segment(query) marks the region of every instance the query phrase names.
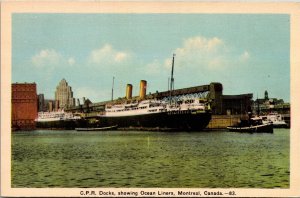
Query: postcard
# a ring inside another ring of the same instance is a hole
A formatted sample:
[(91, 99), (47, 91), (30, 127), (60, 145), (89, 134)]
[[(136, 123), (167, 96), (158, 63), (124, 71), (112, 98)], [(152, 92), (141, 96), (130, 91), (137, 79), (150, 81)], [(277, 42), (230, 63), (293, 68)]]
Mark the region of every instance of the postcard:
[(248, 196), (279, 197), (300, 196), (300, 178), (299, 168), (300, 164), (299, 125), (299, 66), (300, 4), (295, 3), (155, 2), (1, 2), (1, 196), (74, 197), (240, 197)]

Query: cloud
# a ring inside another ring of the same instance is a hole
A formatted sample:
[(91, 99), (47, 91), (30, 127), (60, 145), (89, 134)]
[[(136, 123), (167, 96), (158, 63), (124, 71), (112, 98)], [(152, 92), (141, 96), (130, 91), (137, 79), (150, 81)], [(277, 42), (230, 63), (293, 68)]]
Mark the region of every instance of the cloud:
[(42, 49), (42, 50), (33, 56), (32, 55), (31, 61), (33, 65), (37, 68), (45, 69), (45, 68), (49, 69), (49, 70), (54, 68), (55, 67), (71, 66), (75, 64), (76, 60), (72, 57), (66, 58), (60, 54), (60, 53), (53, 49)]
[(240, 55), (240, 61), (242, 62), (246, 62), (250, 57), (250, 55), (248, 51), (244, 51), (244, 53)]
[[(228, 66), (231, 58), (230, 55), (229, 50), (225, 43), (222, 39), (215, 37), (211, 38), (207, 38), (200, 36), (188, 38), (184, 40), (182, 46), (175, 49), (173, 51), (175, 54), (175, 64), (176, 70), (185, 70), (190, 69), (196, 72), (199, 70), (208, 70), (223, 69)], [(153, 74), (158, 73), (153, 71), (158, 71), (162, 69), (170, 71), (172, 64), (172, 58), (167, 58), (161, 61), (156, 60), (151, 63), (146, 65), (146, 70)]]
[(115, 54), (117, 55), (114, 56), (114, 60), (117, 62), (121, 62), (125, 60), (127, 57), (128, 59), (128, 54), (127, 54), (123, 52), (119, 52)]
[[(192, 37), (184, 40), (183, 46), (175, 50), (176, 57), (178, 57), (177, 63), (178, 67), (182, 67), (184, 68), (189, 67), (207, 69), (219, 69), (225, 66), (227, 62), (228, 52), (225, 42), (221, 39), (216, 37), (211, 38), (207, 38), (200, 36)], [(170, 61), (168, 60), (164, 62), (170, 65)]]
[(129, 60), (130, 58), (130, 53), (128, 52), (122, 51), (118, 51), (115, 49), (109, 44), (105, 44), (104, 46), (98, 49), (96, 49), (92, 50), (88, 58), (88, 62), (90, 63), (99, 65), (100, 64), (104, 66), (111, 65), (115, 65)]
[(44, 67), (50, 65), (56, 65), (62, 60), (62, 56), (57, 52), (53, 49), (44, 49), (42, 50), (31, 58), (32, 63), (37, 67)]
[[(220, 38), (216, 37), (208, 38), (202, 36), (198, 36), (185, 39), (180, 47), (174, 49), (173, 51), (176, 55), (175, 56), (175, 70), (180, 72), (189, 71), (193, 71), (193, 73), (197, 73), (205, 71), (207, 72), (210, 71), (212, 72), (217, 71), (224, 71), (229, 68), (242, 65), (250, 59), (250, 53), (246, 50), (242, 53), (237, 53), (233, 50), (231, 50), (236, 48), (230, 45)], [(160, 71), (165, 70), (170, 71), (172, 64), (172, 57), (161, 60), (156, 60), (151, 63), (145, 65), (145, 69), (151, 74), (156, 74)]]
[(194, 37), (186, 39), (182, 48), (178, 48), (176, 51), (181, 54), (200, 53), (210, 53), (218, 51), (220, 48), (224, 47), (224, 42), (220, 39), (216, 37), (212, 38), (207, 38), (199, 36), (195, 37)]
[[(175, 54), (175, 72), (182, 72), (182, 74), (187, 74), (187, 73), (199, 76), (199, 72), (207, 71), (222, 70), (229, 66), (232, 61), (232, 54), (230, 54), (229, 48), (222, 39), (215, 37), (211, 38), (207, 38), (200, 36), (185, 39), (180, 47), (174, 49), (173, 51)], [(145, 66), (139, 69), (145, 71), (149, 75), (155, 76), (159, 74), (160, 75), (167, 75), (171, 72), (172, 62), (172, 57), (161, 59), (161, 60), (156, 59), (149, 63), (143, 64)]]
[(170, 58), (168, 58), (164, 60), (163, 66), (167, 69), (171, 69), (172, 65), (172, 59)]
[(68, 60), (68, 64), (70, 65), (74, 65), (76, 61), (75, 60), (73, 57), (70, 57)]

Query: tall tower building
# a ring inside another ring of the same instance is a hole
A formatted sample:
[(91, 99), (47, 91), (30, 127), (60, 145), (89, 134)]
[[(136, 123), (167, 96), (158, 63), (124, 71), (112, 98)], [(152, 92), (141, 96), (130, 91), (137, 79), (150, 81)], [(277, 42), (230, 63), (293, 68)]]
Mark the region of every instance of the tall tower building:
[(264, 99), (267, 100), (269, 100), (267, 89), (264, 94), (265, 95)]
[(38, 97), (38, 111), (41, 112), (45, 111), (44, 105), (45, 106), (44, 94), (39, 94)]
[(59, 104), (59, 108), (63, 108), (76, 106), (75, 105), (75, 98), (73, 98), (73, 95), (72, 88), (70, 87), (65, 79), (62, 79), (59, 84), (56, 88), (55, 96), (55, 100), (59, 101), (58, 104)]

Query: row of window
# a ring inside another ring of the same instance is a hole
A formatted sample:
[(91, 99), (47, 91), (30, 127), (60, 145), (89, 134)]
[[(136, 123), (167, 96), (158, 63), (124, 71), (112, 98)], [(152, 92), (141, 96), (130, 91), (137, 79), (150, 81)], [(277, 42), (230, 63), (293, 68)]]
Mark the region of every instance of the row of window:
[(36, 90), (36, 88), (34, 87), (16, 87), (18, 88), (14, 87), (12, 89), (13, 92), (25, 91), (28, 92), (28, 91), (35, 92)]
[(19, 95), (14, 95), (13, 94), (12, 99), (28, 99), (33, 98), (31, 99), (36, 99), (38, 98), (34, 95), (21, 95), (17, 94)]
[(145, 109), (148, 107), (144, 106), (142, 107), (136, 108), (138, 107), (127, 109), (115, 110), (109, 111), (112, 112), (120, 112), (134, 110), (141, 109)]
[(27, 99), (14, 99), (13, 98), (12, 103), (33, 103), (37, 102), (37, 100)]

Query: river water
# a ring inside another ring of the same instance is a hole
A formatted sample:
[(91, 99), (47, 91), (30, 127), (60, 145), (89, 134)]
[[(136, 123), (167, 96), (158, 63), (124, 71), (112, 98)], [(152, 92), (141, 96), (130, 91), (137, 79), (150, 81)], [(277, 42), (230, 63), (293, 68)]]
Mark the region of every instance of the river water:
[(154, 132), (127, 131), (91, 132), (61, 131), (39, 130), (28, 132), (13, 132), (12, 137), (12, 187), (150, 187), (163, 187), (226, 188), (289, 188), (289, 161), (290, 129), (275, 129), (274, 134), (247, 134), (219, 131), (195, 133), (182, 132), (178, 133)]

